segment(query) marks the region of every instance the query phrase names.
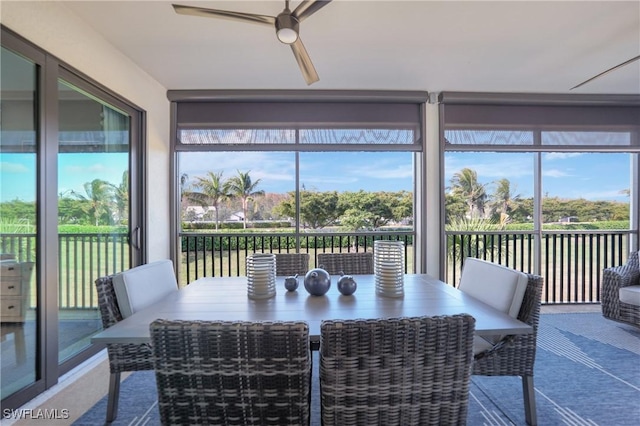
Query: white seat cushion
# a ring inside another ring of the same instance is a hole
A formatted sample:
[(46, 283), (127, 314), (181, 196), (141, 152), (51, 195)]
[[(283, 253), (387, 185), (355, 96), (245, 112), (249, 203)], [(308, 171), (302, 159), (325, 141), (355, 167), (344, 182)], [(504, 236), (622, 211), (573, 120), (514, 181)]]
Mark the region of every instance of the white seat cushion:
[(466, 258), (459, 286), (460, 290), (517, 319), (527, 285), (528, 279), (527, 275), (519, 271), (486, 261), (473, 258)]
[(178, 291), (177, 281), (173, 267), (173, 263), (169, 260), (161, 260), (133, 268), (116, 275), (113, 278), (114, 289), (120, 310), (123, 317), (126, 318), (158, 301), (173, 291)]
[(636, 306), (640, 306), (640, 285), (632, 285), (634, 286), (621, 287), (619, 290), (619, 298), (620, 302), (631, 304)]
[[(519, 271), (490, 262), (474, 258), (467, 258), (465, 261), (459, 286), (461, 291), (517, 319), (528, 281), (527, 275)], [(505, 336), (498, 335), (494, 336), (474, 337), (474, 355), (489, 349), (500, 340)]]

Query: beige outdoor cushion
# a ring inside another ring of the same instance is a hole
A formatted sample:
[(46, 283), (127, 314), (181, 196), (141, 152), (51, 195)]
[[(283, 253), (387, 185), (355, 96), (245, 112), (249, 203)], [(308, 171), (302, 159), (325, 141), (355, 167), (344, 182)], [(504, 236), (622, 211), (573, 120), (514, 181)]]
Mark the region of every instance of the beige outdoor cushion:
[[(528, 281), (527, 275), (519, 271), (490, 262), (474, 258), (467, 258), (465, 261), (459, 286), (461, 291), (511, 316), (517, 318), (524, 296)], [(491, 348), (496, 343), (504, 336), (474, 336), (474, 353), (478, 353)]]
[(466, 258), (459, 286), (460, 290), (503, 312), (507, 313), (514, 318), (517, 318), (527, 285), (528, 278), (525, 273), (490, 262), (473, 258)]
[(118, 274), (113, 277), (113, 284), (115, 293), (122, 316), (126, 318), (158, 301), (173, 291), (178, 291), (177, 281), (173, 267), (173, 263), (169, 260), (161, 260), (133, 268)]
[(640, 306), (640, 285), (632, 285), (634, 286), (621, 287), (619, 290), (619, 298), (620, 302), (621, 302), (637, 306)]

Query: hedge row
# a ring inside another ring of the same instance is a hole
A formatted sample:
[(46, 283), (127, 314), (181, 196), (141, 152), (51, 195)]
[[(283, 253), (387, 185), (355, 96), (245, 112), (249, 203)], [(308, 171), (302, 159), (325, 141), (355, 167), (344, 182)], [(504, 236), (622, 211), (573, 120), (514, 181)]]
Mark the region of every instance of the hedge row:
[[(287, 221), (276, 221), (274, 222), (251, 222), (249, 225), (251, 229), (262, 229), (285, 228), (291, 228), (291, 223)], [(216, 226), (215, 222), (182, 222), (182, 229), (186, 231), (191, 230), (216, 230)], [(237, 230), (244, 229), (244, 225), (243, 222), (219, 222), (217, 228), (219, 230)]]
[[(257, 251), (284, 251), (296, 249), (296, 239), (294, 235), (288, 236), (253, 236), (249, 235), (227, 236), (205, 235), (201, 236), (182, 236), (182, 252), (205, 251), (232, 251), (236, 250)], [(300, 244), (301, 248), (346, 248), (356, 245), (360, 247), (373, 247), (373, 239), (381, 239), (370, 236), (346, 237), (332, 236), (300, 236)], [(406, 245), (413, 245), (413, 236), (407, 236)]]

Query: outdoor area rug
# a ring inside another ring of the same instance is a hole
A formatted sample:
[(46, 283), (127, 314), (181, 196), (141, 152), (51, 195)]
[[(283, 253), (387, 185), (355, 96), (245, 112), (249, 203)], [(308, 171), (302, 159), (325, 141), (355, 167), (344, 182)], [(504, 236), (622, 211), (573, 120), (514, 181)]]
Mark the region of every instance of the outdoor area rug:
[[(616, 426), (640, 424), (640, 329), (604, 319), (599, 313), (571, 313), (567, 314), (542, 314), (540, 323), (534, 380), (539, 425), (591, 425)], [(517, 377), (489, 377), (473, 376), (471, 382), (468, 425), (525, 425), (521, 380)], [(118, 417), (111, 425), (159, 425), (154, 372), (146, 371), (133, 373), (122, 383)], [(106, 396), (73, 424), (82, 426), (105, 424)], [(318, 373), (318, 360), (314, 352), (314, 372), (312, 403), (312, 426), (320, 425)]]

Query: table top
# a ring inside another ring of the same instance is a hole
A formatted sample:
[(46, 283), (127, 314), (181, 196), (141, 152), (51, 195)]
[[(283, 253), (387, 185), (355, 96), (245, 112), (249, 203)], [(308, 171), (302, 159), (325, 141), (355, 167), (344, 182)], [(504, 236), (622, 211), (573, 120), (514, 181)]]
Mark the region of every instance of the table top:
[(351, 296), (341, 295), (337, 289), (335, 276), (330, 289), (324, 296), (312, 296), (305, 290), (302, 276), (297, 291), (289, 292), (284, 289), (284, 277), (277, 277), (277, 295), (268, 299), (255, 300), (247, 298), (247, 277), (232, 277), (200, 278), (155, 304), (92, 336), (93, 343), (146, 343), (150, 341), (149, 325), (154, 320), (160, 318), (172, 320), (242, 320), (247, 321), (270, 320), (303, 320), (308, 322), (312, 342), (319, 342), (321, 321), (327, 319), (359, 319), (446, 315), (467, 313), (476, 318), (476, 334), (483, 335), (527, 334), (533, 332), (531, 327), (434, 278), (424, 274), (410, 274), (404, 276), (404, 297), (383, 297), (375, 294), (374, 275), (354, 275), (358, 290)]

